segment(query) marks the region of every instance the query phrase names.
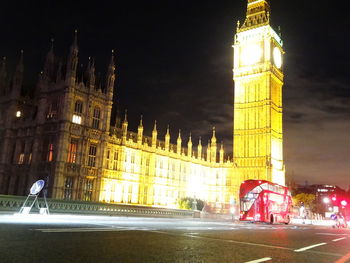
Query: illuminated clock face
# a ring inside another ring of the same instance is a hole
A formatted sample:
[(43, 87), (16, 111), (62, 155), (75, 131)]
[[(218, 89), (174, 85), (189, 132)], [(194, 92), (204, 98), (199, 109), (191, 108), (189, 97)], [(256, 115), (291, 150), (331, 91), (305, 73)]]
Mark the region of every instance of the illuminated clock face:
[(281, 68), (282, 64), (282, 56), (281, 52), (279, 48), (275, 47), (273, 50), (273, 59), (275, 66), (279, 69)]
[(253, 44), (243, 47), (241, 54), (241, 60), (244, 66), (245, 65), (251, 65), (256, 63), (260, 61), (262, 57), (262, 53), (263, 54), (261, 46), (257, 44)]

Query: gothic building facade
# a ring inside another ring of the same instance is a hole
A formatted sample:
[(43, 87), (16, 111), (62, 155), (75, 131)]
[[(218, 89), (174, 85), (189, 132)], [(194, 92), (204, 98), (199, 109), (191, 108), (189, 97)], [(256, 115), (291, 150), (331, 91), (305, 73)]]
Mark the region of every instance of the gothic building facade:
[(0, 70), (0, 194), (26, 195), (32, 183), (39, 179), (45, 179), (49, 198), (92, 201), (175, 207), (181, 198), (192, 197), (205, 200), (208, 206), (216, 210), (227, 209), (238, 201), (239, 184), (248, 178), (265, 179), (284, 184), (284, 169), (282, 153), (282, 115), (281, 92), (283, 77), (281, 61), (282, 41), (269, 24), (269, 6), (266, 0), (248, 0), (247, 18), (242, 26), (238, 25), (234, 43), (234, 73), (235, 87), (234, 110), (234, 160), (224, 160), (224, 150), (222, 145), (218, 145), (214, 127), (211, 141), (203, 148), (200, 139), (197, 145), (193, 146), (191, 135), (183, 144), (181, 133), (177, 135), (176, 145), (171, 143), (169, 127), (163, 136), (159, 137), (156, 122), (150, 137), (143, 135), (142, 116), (136, 133), (128, 130), (127, 113), (120, 125), (111, 125), (111, 117), (115, 79), (115, 66), (113, 52), (110, 60), (105, 78), (96, 78), (94, 61), (90, 60), (84, 74), (77, 74), (78, 56), (78, 47), (76, 34), (65, 64), (61, 63), (54, 54), (52, 46), (48, 53), (43, 70), (40, 74), (34, 95), (30, 98), (21, 96), (24, 66), (22, 53), (12, 79), (7, 76), (5, 59)]

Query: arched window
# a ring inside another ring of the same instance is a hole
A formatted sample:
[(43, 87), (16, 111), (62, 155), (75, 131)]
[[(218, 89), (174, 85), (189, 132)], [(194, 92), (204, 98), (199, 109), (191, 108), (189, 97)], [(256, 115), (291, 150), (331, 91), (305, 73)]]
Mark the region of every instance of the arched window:
[(72, 122), (77, 124), (81, 124), (82, 120), (82, 117), (81, 117), (83, 110), (83, 102), (79, 100), (78, 99), (75, 103), (74, 110), (73, 119), (72, 117)]
[(93, 111), (92, 127), (93, 129), (97, 129), (99, 128), (100, 118), (100, 108), (96, 107), (95, 107)]

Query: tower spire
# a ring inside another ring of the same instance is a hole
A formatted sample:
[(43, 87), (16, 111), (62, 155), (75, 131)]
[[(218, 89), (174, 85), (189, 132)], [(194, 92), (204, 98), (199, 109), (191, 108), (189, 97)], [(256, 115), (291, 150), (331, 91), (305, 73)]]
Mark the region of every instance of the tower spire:
[(168, 124), (167, 129), (165, 137), (165, 150), (168, 151), (169, 151), (170, 141), (170, 135), (169, 126)]
[(24, 69), (23, 62), (23, 50), (21, 50), (20, 54), (20, 58), (18, 64), (17, 64), (15, 73), (13, 78), (12, 95), (13, 98), (17, 98), (20, 96), (21, 92), (22, 85), (23, 79), (23, 73)]
[(179, 129), (179, 132), (177, 140), (177, 153), (180, 154), (181, 154), (181, 146), (182, 142), (181, 135), (181, 129)]
[(223, 163), (224, 157), (224, 151), (223, 142), (221, 142), (221, 145), (219, 153), (220, 157), (220, 163)]
[(142, 121), (143, 117), (141, 114), (140, 120), (139, 127), (138, 125), (138, 130), (137, 141), (138, 145), (141, 145), (142, 144), (143, 132), (143, 126)]
[(198, 156), (196, 157), (200, 160), (202, 157), (202, 150), (201, 137), (199, 137), (199, 139), (197, 151)]
[(216, 141), (217, 143), (216, 136), (215, 127), (213, 127), (213, 134), (211, 140), (211, 156), (210, 158), (212, 162), (216, 162), (217, 152), (217, 145)]
[(124, 120), (122, 124), (122, 141), (124, 141), (125, 143), (127, 136), (128, 123), (127, 118), (127, 110), (126, 108), (125, 113)]
[(42, 76), (44, 80), (48, 81), (52, 79), (54, 72), (54, 51), (53, 53), (54, 45), (54, 40), (52, 37), (50, 41), (51, 42), (49, 51), (48, 52), (46, 56), (45, 62), (43, 70), (43, 74)]
[(114, 54), (114, 50), (112, 49), (110, 62), (108, 67), (106, 79), (106, 93), (109, 94), (110, 99), (114, 98), (113, 97), (114, 86), (115, 78), (115, 69)]
[(76, 81), (76, 77), (78, 61), (78, 53), (77, 34), (77, 30), (75, 30), (74, 39), (72, 44), (70, 48), (70, 52), (69, 53), (67, 62), (66, 79), (67, 85), (70, 86), (74, 85)]
[(157, 122), (155, 119), (154, 126), (152, 133), (152, 147), (156, 147), (157, 139)]
[(89, 60), (86, 72), (86, 76), (87, 80), (86, 85), (90, 90), (93, 90), (95, 87), (96, 78), (95, 73), (95, 63), (94, 58), (90, 58), (89, 56)]
[(208, 140), (207, 151), (207, 162), (210, 162), (211, 160), (211, 155), (210, 152), (211, 154), (211, 149), (210, 140)]
[(188, 157), (192, 157), (192, 144), (191, 133), (190, 131), (189, 138), (187, 148), (188, 148), (187, 151), (188, 149), (187, 155), (188, 153)]
[(267, 25), (270, 23), (270, 6), (267, 0), (248, 0), (246, 17), (244, 22), (240, 28), (238, 24), (237, 32), (240, 32), (255, 28), (262, 26)]

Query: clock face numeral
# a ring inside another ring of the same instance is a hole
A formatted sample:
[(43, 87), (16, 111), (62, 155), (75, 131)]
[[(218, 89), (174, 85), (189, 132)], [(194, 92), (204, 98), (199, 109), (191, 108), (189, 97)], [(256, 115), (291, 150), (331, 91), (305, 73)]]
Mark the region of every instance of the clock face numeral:
[(260, 61), (262, 57), (263, 52), (261, 46), (257, 44), (253, 44), (243, 47), (241, 54), (241, 58), (242, 64), (247, 66), (250, 65), (254, 64)]
[(273, 57), (274, 65), (279, 69), (281, 68), (282, 64), (282, 56), (281, 52), (279, 48), (275, 47), (273, 50)]

